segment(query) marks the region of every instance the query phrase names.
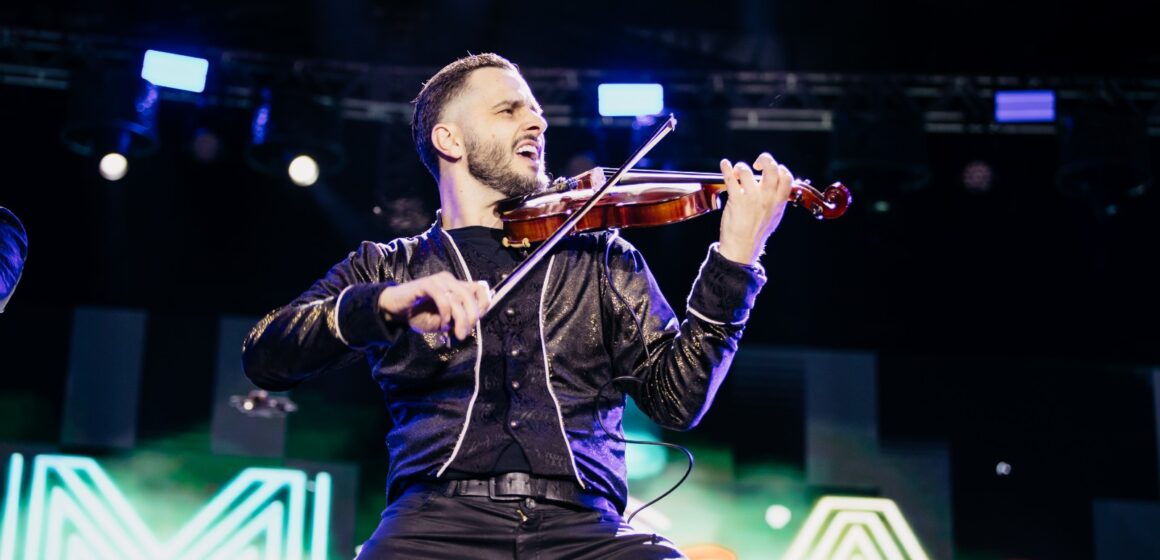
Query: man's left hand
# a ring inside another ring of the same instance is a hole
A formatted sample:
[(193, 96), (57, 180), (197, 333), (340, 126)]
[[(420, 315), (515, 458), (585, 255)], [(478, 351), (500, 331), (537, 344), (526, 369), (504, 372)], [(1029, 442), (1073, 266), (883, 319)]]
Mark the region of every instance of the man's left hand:
[(721, 221), (720, 242), (718, 250), (722, 256), (739, 263), (750, 265), (756, 264), (768, 238), (776, 229), (781, 221), (793, 181), (793, 176), (785, 166), (777, 163), (769, 153), (762, 153), (754, 163), (753, 167), (761, 172), (761, 180), (757, 181), (751, 167), (742, 161), (732, 165), (726, 158), (721, 161), (721, 167), (728, 194)]

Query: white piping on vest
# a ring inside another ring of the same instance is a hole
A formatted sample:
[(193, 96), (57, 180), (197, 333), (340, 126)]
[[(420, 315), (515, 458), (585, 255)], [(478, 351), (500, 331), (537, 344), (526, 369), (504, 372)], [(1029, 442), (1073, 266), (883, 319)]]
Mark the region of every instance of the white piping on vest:
[(553, 255), (549, 261), (543, 282), (541, 293), (538, 317), (541, 345), (544, 363), (546, 385), (554, 403), (560, 429), (576, 479), (583, 490), (587, 488), (580, 476), (565, 429), (562, 413), (558, 400), (552, 386), (550, 367), (546, 345), (546, 338), (544, 334), (544, 300), (549, 282), (555, 255)]
[[(476, 323), (477, 341), (477, 354), (474, 369), (474, 389), (465, 415), (464, 424), (449, 458), (436, 473), (436, 477), (441, 477), (444, 472), (451, 464), (457, 455), (460, 449), (468, 429), (474, 406), (480, 390), (480, 371), (483, 352), (481, 320), (477, 319)], [(445, 236), (454, 252), (468, 281), (473, 281), (467, 265), (452, 237), (445, 230), (439, 230)]]

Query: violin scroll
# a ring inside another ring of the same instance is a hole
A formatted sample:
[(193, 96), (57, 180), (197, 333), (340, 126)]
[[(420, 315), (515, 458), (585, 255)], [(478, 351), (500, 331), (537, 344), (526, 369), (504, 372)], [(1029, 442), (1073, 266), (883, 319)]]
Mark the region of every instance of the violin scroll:
[(810, 212), (817, 220), (828, 219), (834, 219), (843, 215), (852, 202), (852, 196), (849, 190), (841, 182), (836, 182), (827, 187), (824, 192), (820, 192), (810, 184), (810, 180), (798, 180), (792, 184), (788, 202), (796, 206), (801, 206)]

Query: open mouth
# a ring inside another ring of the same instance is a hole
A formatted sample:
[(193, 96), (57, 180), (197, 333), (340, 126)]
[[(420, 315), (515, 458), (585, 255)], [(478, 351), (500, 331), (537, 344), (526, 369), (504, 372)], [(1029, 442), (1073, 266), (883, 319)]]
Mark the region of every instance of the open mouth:
[(531, 162), (539, 162), (539, 149), (533, 144), (525, 144), (516, 148), (515, 152), (517, 156), (524, 158)]

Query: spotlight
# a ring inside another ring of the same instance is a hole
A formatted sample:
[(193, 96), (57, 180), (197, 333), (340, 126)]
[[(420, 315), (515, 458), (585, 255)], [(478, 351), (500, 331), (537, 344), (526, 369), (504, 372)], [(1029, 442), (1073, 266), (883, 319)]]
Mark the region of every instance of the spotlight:
[(787, 507), (780, 504), (775, 504), (768, 507), (765, 514), (765, 519), (768, 525), (774, 529), (784, 529), (792, 519), (792, 511)]
[(964, 187), (968, 192), (981, 194), (990, 191), (992, 184), (994, 174), (991, 166), (988, 162), (981, 160), (973, 160), (965, 165), (962, 174), (962, 183)]
[(288, 167), (288, 176), (295, 185), (302, 187), (308, 187), (314, 184), (318, 179), (320, 175), (320, 168), (316, 161), (308, 155), (298, 155), (292, 159)]
[(214, 131), (208, 128), (202, 127), (194, 131), (190, 144), (190, 150), (194, 158), (199, 162), (208, 164), (216, 161), (221, 153), (221, 139)]
[(348, 158), (341, 142), (341, 117), (337, 108), (325, 98), (319, 98), (304, 92), (285, 89), (277, 91), (264, 89), (254, 114), (251, 129), (251, 140), (245, 151), (246, 160), (252, 168), (272, 176), (288, 177), (294, 185), (309, 186), (341, 169)]
[(123, 155), (116, 152), (112, 152), (105, 155), (100, 159), (98, 168), (101, 176), (105, 179), (111, 182), (120, 180), (126, 175), (128, 168), (128, 159)]
[(272, 396), (265, 390), (253, 390), (245, 395), (234, 395), (230, 397), (230, 405), (243, 414), (249, 416), (266, 418), (279, 417), (297, 411), (298, 407), (293, 401), (286, 397)]
[[(155, 125), (159, 103), (158, 87), (144, 80), (129, 68), (102, 66), (94, 62), (77, 68), (72, 79), (67, 121), (61, 132), (62, 141), (69, 149), (82, 156), (102, 158), (98, 167), (102, 176), (111, 181), (121, 179), (127, 170), (128, 160), (145, 156), (157, 150), (158, 142)], [(120, 157), (110, 158), (114, 154)]]

